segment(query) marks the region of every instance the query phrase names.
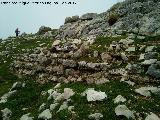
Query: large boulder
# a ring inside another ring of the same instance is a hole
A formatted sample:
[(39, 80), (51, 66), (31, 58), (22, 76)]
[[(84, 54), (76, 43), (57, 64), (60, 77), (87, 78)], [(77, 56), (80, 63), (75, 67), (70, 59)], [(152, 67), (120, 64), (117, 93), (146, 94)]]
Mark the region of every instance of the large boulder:
[(69, 23), (76, 22), (79, 20), (79, 16), (74, 16), (70, 17), (66, 17), (65, 20), (65, 24)]
[(124, 116), (128, 118), (128, 119), (133, 118), (131, 119), (135, 119), (134, 112), (130, 110), (124, 105), (119, 105), (115, 108), (115, 112), (117, 116)]
[(89, 102), (94, 101), (102, 101), (107, 98), (107, 94), (106, 96), (105, 92), (101, 92), (100, 90), (100, 92), (93, 90), (95, 89), (89, 88), (91, 89), (87, 89), (83, 94), (84, 96), (86, 93), (87, 97), (87, 101)]
[(83, 15), (79, 18), (82, 20), (91, 20), (97, 16), (97, 13), (88, 13)]
[(160, 79), (160, 67), (156, 64), (151, 64), (153, 65), (149, 66), (148, 71), (145, 73), (153, 77), (158, 79), (159, 77)]

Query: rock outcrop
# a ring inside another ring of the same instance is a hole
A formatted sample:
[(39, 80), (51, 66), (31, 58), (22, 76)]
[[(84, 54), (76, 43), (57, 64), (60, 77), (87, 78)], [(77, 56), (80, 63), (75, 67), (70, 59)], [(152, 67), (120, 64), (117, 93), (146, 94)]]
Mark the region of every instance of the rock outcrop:
[(65, 21), (65, 24), (61, 26), (58, 32), (57, 38), (86, 38), (93, 35), (99, 36), (104, 35), (110, 35), (121, 34), (127, 32), (131, 32), (138, 33), (146, 35), (159, 35), (160, 33), (160, 19), (159, 15), (160, 9), (160, 2), (157, 0), (152, 1), (150, 0), (142, 0), (144, 1), (138, 0), (127, 0), (123, 2), (121, 2), (116, 4), (107, 11), (103, 13), (99, 14), (93, 13), (89, 13), (85, 14), (80, 17), (76, 16), (71, 17), (67, 17)]

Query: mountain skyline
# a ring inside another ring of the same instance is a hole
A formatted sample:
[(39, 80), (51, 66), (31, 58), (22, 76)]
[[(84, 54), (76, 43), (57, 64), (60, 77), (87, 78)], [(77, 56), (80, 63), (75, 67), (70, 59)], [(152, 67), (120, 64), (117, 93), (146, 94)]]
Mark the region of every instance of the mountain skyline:
[[(121, 0), (115, 0), (109, 1), (101, 0), (103, 1), (95, 0), (94, 2), (91, 0), (75, 0), (77, 1), (73, 1), (77, 3), (78, 4), (64, 5), (61, 4), (57, 5), (41, 5), (43, 4), (38, 5), (34, 5), (30, 4), (26, 5), (22, 5), (18, 4), (14, 5), (9, 4), (9, 5), (0, 4), (0, 13), (2, 17), (0, 21), (0, 38), (6, 39), (8, 36), (14, 36), (15, 34), (14, 32), (16, 28), (19, 28), (22, 34), (23, 32), (30, 33), (34, 33), (38, 31), (39, 27), (44, 26), (50, 27), (53, 28), (59, 28), (59, 26), (63, 24), (66, 17), (71, 16), (78, 15), (80, 16), (86, 13), (99, 13), (107, 11), (112, 5), (118, 2), (123, 1)], [(63, 2), (63, 0), (59, 0), (59, 2)], [(13, 1), (13, 2), (16, 0), (10, 0), (10, 2)], [(32, 2), (35, 0), (31, 0)], [(39, 1), (40, 3), (40, 0), (36, 0)], [(68, 1), (69, 3), (69, 0), (65, 0)]]

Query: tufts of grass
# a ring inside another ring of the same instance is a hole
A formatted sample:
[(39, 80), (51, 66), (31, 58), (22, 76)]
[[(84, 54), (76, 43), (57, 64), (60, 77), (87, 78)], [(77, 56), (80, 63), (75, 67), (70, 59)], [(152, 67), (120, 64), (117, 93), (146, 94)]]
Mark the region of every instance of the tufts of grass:
[(96, 39), (94, 44), (90, 46), (90, 51), (95, 51), (96, 50), (100, 52), (102, 52), (106, 51), (106, 47), (104, 46), (109, 46), (112, 42), (113, 41), (118, 41), (122, 39), (124, 39), (128, 36), (124, 35), (123, 36), (115, 37), (99, 37)]

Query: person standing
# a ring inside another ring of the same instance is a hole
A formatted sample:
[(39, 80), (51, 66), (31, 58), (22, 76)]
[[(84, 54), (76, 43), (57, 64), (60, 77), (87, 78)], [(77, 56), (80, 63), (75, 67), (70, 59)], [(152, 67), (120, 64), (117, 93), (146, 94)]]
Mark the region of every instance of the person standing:
[(17, 38), (20, 33), (19, 29), (18, 28), (15, 30), (16, 36)]

